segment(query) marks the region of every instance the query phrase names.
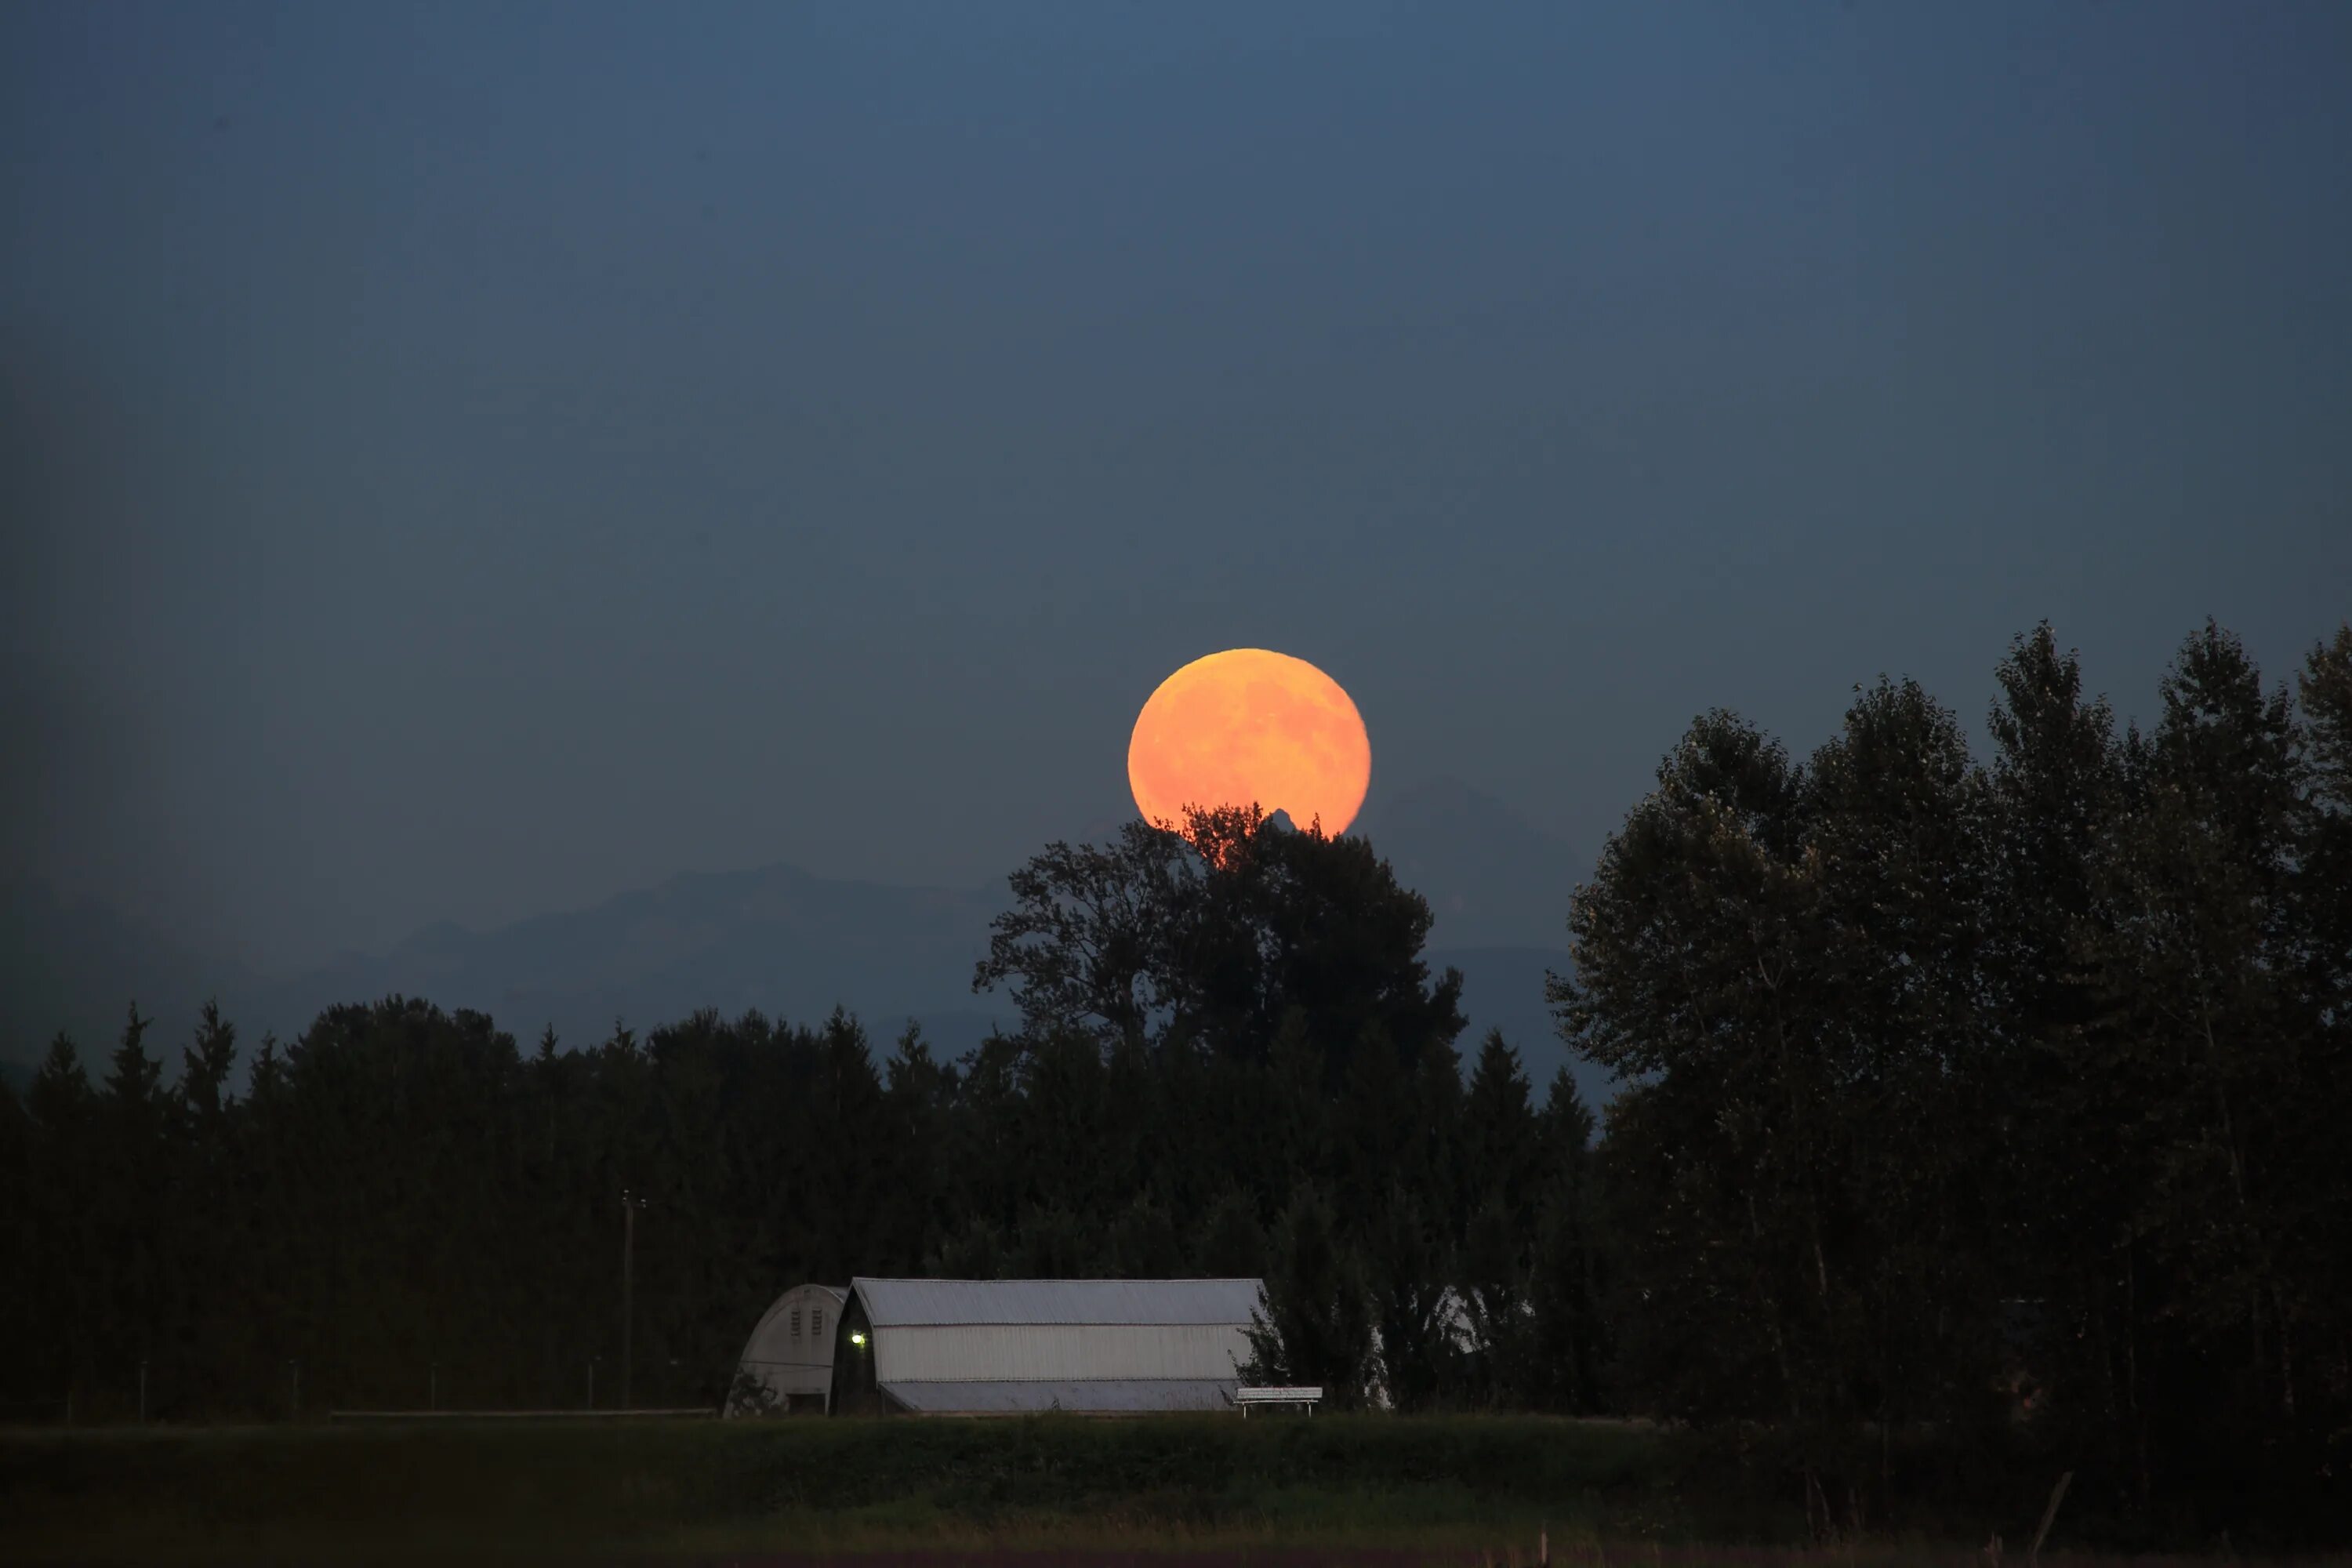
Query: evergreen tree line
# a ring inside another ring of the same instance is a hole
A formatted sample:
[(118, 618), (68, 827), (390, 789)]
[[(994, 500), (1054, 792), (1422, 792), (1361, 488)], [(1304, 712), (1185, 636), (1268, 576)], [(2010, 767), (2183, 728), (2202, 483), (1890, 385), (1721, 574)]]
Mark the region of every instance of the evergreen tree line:
[(2011, 645), (1980, 760), (1956, 716), (1907, 680), (1859, 689), (1839, 732), (1802, 763), (1732, 713), (1696, 720), (1566, 908), (1577, 966), (1552, 987), (1565, 1038), (1622, 1083), (1601, 1129), (1563, 1071), (1538, 1098), (1507, 1042), (1489, 1036), (1464, 1072), (1459, 975), (1424, 963), (1431, 913), (1365, 843), (1231, 810), (1043, 852), (1017, 872), (974, 984), (1008, 994), (1022, 1021), (955, 1063), (909, 1033), (879, 1056), (845, 1015), (810, 1027), (711, 1013), (572, 1051), (409, 998), (330, 1010), (293, 1042), (262, 1040), (235, 1096), (236, 1031), (209, 1009), (168, 1079), (136, 1010), (95, 1084), (61, 1037), (23, 1099), (0, 1101), (0, 1333), (16, 1348), (0, 1399), (125, 1415), (143, 1363), (148, 1412), (182, 1419), (372, 1405), (572, 1406), (619, 1397), (623, 1191), (638, 1194), (630, 1388), (638, 1405), (720, 1402), (751, 1323), (785, 1285), (861, 1275), (1266, 1277), (1253, 1373), (1408, 1409), (1512, 1407), (1771, 1423), (1852, 1488), (1883, 1482), (1906, 1438), (2047, 1447), (2143, 1511), (2201, 1475), (2315, 1485), (2352, 1458), (2352, 627), (2310, 655), (2290, 696), (2211, 625), (2182, 646), (2151, 729), (2120, 728), (2045, 626)]
[[(244, 1066), (234, 1025), (209, 1007), (169, 1074), (153, 1028), (135, 1009), (95, 1080), (60, 1036), (22, 1100), (0, 1100), (0, 1333), (23, 1352), (0, 1372), (0, 1406), (20, 1417), (129, 1418), (140, 1406), (159, 1420), (276, 1416), (340, 1408), (612, 1406), (622, 1395), (624, 1192), (635, 1198), (628, 1394), (635, 1405), (715, 1405), (746, 1394), (731, 1379), (745, 1337), (769, 1300), (792, 1283), (866, 1276), (1172, 1278), (1258, 1276), (1296, 1256), (1329, 1298), (1284, 1319), (1299, 1376), (1329, 1371), (1340, 1403), (1360, 1401), (1378, 1377), (1371, 1332), (1387, 1328), (1397, 1404), (1596, 1404), (1591, 1345), (1570, 1357), (1517, 1328), (1528, 1236), (1569, 1257), (1593, 1122), (1564, 1072), (1538, 1105), (1513, 1049), (1490, 1037), (1464, 1081), (1458, 974), (1430, 975), (1419, 954), (1432, 917), (1360, 839), (1328, 839), (1236, 810), (1199, 816), (1184, 835), (1133, 824), (1109, 847), (1052, 847), (1019, 873), (977, 984), (1011, 990), (1024, 1020), (957, 1062), (940, 1061), (915, 1030), (882, 1051), (843, 1013), (813, 1027), (708, 1013), (574, 1051), (546, 1033), (528, 1050), (486, 1016), (403, 997), (326, 1011), (296, 1041), (262, 1040)], [(1552, 1268), (1571, 1296), (1542, 1321), (1559, 1334), (1594, 1333), (1580, 1263)], [(1482, 1270), (1449, 1337), (1437, 1303), (1459, 1259)], [(1333, 1315), (1327, 1342), (1301, 1337), (1316, 1310)]]

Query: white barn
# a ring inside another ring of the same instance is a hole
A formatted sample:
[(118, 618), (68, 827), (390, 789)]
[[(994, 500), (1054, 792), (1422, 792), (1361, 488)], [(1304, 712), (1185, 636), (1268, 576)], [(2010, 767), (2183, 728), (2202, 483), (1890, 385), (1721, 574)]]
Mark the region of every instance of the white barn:
[(837, 1413), (892, 1412), (922, 1415), (1011, 1415), (1051, 1411), (1098, 1415), (1229, 1409), (1250, 1349), (1245, 1333), (1263, 1289), (1259, 1279), (1098, 1280), (947, 1280), (856, 1279), (841, 1309), (831, 1409)]
[(729, 1415), (829, 1409), (838, 1328), (846, 1290), (812, 1282), (784, 1291), (766, 1310), (747, 1342), (724, 1409)]

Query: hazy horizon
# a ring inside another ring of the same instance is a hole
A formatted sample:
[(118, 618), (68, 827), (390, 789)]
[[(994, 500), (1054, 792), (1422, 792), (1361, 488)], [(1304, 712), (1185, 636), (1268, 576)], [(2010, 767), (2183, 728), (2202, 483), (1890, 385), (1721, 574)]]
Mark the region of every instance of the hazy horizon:
[(477, 931), (701, 868), (792, 863), (827, 876), (972, 888), (1050, 840), (1124, 814), (1127, 731), (1157, 681), (1202, 653), (1247, 644), (1309, 658), (1348, 688), (1371, 734), (1371, 809), (1425, 778), (1463, 777), (1591, 858), (1695, 712), (1728, 705), (1805, 752), (1832, 729), (1853, 684), (1910, 673), (1979, 730), (2007, 639), (2047, 617), (2124, 714), (2148, 715), (2164, 660), (2210, 614), (2240, 633), (2275, 680), (2342, 617), (2352, 563), (2349, 11), (1975, 5), (1945, 12), (1248, 6), (1165, 15), (875, 5), (836, 9), (35, 7), (0, 15), (0, 720), (9, 732), (0, 868), (282, 967), (450, 920)]

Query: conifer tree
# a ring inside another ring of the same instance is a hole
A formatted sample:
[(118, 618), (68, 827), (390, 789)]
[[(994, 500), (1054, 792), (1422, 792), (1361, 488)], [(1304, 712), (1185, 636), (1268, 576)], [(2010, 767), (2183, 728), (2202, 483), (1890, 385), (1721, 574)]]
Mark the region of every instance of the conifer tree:
[(1240, 1189), (1229, 1188), (1207, 1209), (1193, 1247), (1194, 1267), (1203, 1277), (1234, 1279), (1262, 1278), (1265, 1268), (1265, 1240), (1254, 1200)]
[(1277, 1226), (1271, 1247), (1262, 1310), (1255, 1312), (1247, 1334), (1253, 1355), (1244, 1375), (1253, 1381), (1289, 1386), (1318, 1386), (1334, 1408), (1348, 1409), (1362, 1404), (1374, 1370), (1373, 1318), (1359, 1263), (1339, 1233), (1328, 1202), (1310, 1185), (1297, 1192)]
[(1608, 1281), (1601, 1201), (1591, 1143), (1596, 1125), (1568, 1068), (1558, 1070), (1549, 1090), (1541, 1121), (1546, 1161), (1528, 1275), (1529, 1336), (1523, 1396), (1538, 1407), (1587, 1415), (1602, 1407), (1601, 1370), (1608, 1353), (1609, 1335), (1603, 1294)]

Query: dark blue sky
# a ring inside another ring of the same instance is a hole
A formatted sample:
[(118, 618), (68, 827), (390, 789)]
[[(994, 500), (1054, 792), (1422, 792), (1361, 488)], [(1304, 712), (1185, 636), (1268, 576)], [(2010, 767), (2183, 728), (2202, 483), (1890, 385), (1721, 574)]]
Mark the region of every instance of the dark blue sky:
[(2047, 616), (2126, 711), (2148, 712), (2162, 660), (2209, 613), (2241, 630), (2276, 675), (2352, 606), (2352, 7), (2158, 5), (1332, 6), (833, 6), (16, 5), (0, 11), (0, 279), (7, 865), (279, 963), (448, 917), (477, 923), (584, 901), (677, 871), (793, 860), (828, 873), (973, 883), (1124, 807), (1123, 744), (1136, 707), (1170, 668), (1217, 647), (1257, 643), (1315, 659), (1351, 689), (1373, 732), (1375, 794), (1455, 773), (1592, 850), (1695, 710), (1728, 703), (1810, 750), (1861, 679), (1912, 672), (1976, 722), (2007, 637)]

